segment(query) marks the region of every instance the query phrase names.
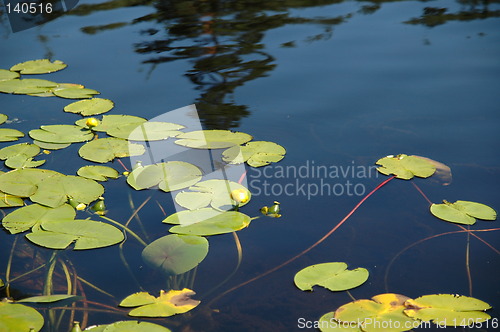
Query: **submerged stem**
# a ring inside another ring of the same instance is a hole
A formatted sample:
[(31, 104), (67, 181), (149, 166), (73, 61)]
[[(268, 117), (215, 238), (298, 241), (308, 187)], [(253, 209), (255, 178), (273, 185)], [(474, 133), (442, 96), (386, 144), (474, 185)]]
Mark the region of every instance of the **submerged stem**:
[(127, 227), (114, 220), (104, 216), (99, 216), (99, 217), (108, 221), (112, 223), (117, 226), (121, 227), (123, 229), (136, 239), (145, 247), (147, 246), (146, 242), (141, 239), (138, 235)]

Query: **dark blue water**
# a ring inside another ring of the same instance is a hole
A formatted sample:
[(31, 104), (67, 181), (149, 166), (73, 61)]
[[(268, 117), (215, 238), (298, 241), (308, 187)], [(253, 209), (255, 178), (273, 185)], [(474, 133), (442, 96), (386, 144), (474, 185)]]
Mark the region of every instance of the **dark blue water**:
[[(498, 1), (369, 2), (303, 1), (288, 3), (225, 1), (100, 2), (83, 0), (73, 11), (42, 26), (11, 34), (6, 16), (1, 16), (0, 67), (7, 69), (19, 62), (40, 58), (60, 59), (68, 64), (68, 69), (42, 77), (53, 81), (79, 83), (102, 92), (100, 97), (112, 99), (117, 104), (112, 114), (130, 114), (151, 118), (195, 102), (205, 128), (232, 129), (249, 133), (259, 140), (275, 141), (287, 149), (286, 159), (276, 165), (293, 168), (321, 166), (369, 168), (379, 157), (401, 153), (425, 156), (450, 166), (454, 177), (449, 187), (433, 179), (415, 181), (433, 202), (462, 200), (477, 201), (500, 210), (500, 162), (499, 151), (500, 95), (500, 6)], [(348, 221), (325, 242), (295, 262), (270, 275), (226, 295), (207, 308), (206, 304), (217, 294), (282, 263), (318, 240), (349, 212), (364, 195), (385, 179), (383, 175), (351, 173), (337, 177), (280, 175), (277, 166), (269, 166), (267, 174), (249, 169), (249, 184), (255, 196), (243, 212), (256, 216), (260, 207), (279, 199), (283, 210), (282, 219), (259, 219), (238, 233), (243, 247), (243, 263), (232, 280), (203, 300), (199, 308), (183, 317), (155, 321), (178, 331), (298, 331), (297, 319), (315, 320), (351, 300), (344, 292), (335, 294), (319, 288), (312, 293), (300, 292), (293, 284), (293, 274), (307, 265), (331, 261), (346, 261), (350, 267), (366, 267), (372, 275), (366, 284), (350, 292), (357, 300), (390, 291), (415, 298), (424, 294), (445, 293), (470, 295), (466, 267), (467, 235), (462, 233), (436, 237), (404, 250), (415, 242), (437, 234), (460, 230), (454, 225), (435, 219), (428, 211), (428, 203), (408, 181), (393, 180), (369, 199)], [(69, 102), (63, 99), (0, 95), (1, 112), (19, 120), (9, 126), (26, 132), (43, 124), (73, 123), (79, 117), (60, 111)], [(117, 258), (117, 248), (109, 248), (100, 257), (91, 252), (70, 253), (82, 274), (115, 296), (117, 301), (138, 290)], [(498, 320), (500, 255), (482, 242), (470, 237), (470, 264), (472, 295), (493, 305), (489, 313)], [(210, 253), (198, 269), (194, 290), (201, 297), (230, 273), (237, 261), (232, 235), (210, 237)], [(153, 295), (166, 286), (164, 280), (142, 267), (140, 246), (129, 240), (125, 251), (138, 278)], [(106, 184), (110, 217), (124, 222), (131, 213), (122, 179)], [(50, 168), (73, 173), (83, 164), (76, 154), (77, 146), (48, 156)], [(161, 210), (153, 203), (140, 213), (152, 240), (167, 233)], [(89, 325), (115, 321), (125, 317), (90, 313)], [(498, 231), (476, 233), (485, 241), (500, 251)], [(172, 210), (169, 194), (155, 193), (153, 200)], [(497, 222), (478, 221), (471, 229), (497, 228)], [(116, 303), (88, 289), (88, 295), (106, 304)], [(152, 193), (142, 193), (133, 196), (136, 207)], [(337, 191), (313, 193), (324, 183)], [(441, 16), (423, 8), (447, 9)], [(298, 189), (302, 185), (314, 191), (308, 194)], [(349, 183), (358, 193), (348, 194)], [(280, 191), (289, 183), (290, 194)], [(268, 192), (264, 192), (264, 180), (269, 182)]]

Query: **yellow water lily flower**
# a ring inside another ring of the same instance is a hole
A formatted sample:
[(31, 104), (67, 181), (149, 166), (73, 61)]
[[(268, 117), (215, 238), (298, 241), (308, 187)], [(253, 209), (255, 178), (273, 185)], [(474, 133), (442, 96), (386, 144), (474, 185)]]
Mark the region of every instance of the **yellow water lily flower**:
[(88, 118), (86, 121), (86, 126), (89, 126), (87, 127), (92, 128), (100, 124), (99, 120), (95, 118), (91, 117), (93, 118)]
[(248, 190), (242, 189), (236, 189), (231, 192), (231, 198), (236, 202), (239, 204), (243, 204), (249, 201), (250, 197)]

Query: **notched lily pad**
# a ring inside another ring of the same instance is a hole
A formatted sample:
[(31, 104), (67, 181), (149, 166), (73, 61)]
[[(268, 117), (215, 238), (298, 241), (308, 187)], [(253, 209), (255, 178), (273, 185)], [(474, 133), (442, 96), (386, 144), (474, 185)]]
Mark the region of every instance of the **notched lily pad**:
[(21, 63), (15, 65), (10, 68), (11, 71), (19, 72), (22, 74), (42, 74), (55, 72), (63, 69), (67, 67), (65, 63), (59, 60), (56, 60), (52, 62), (48, 59), (41, 59), (39, 60), (32, 60)]
[(135, 293), (125, 298), (119, 305), (123, 307), (138, 307), (129, 312), (129, 316), (142, 317), (168, 317), (177, 314), (184, 313), (193, 309), (201, 302), (190, 298), (196, 293), (189, 289), (185, 288), (181, 290), (160, 291), (160, 296), (156, 298), (145, 292)]
[(132, 156), (138, 156), (144, 154), (145, 150), (144, 145), (129, 142), (123, 139), (117, 138), (102, 138), (88, 142), (79, 149), (79, 154), (82, 158), (93, 162), (104, 163), (111, 161), (116, 158), (120, 158)]
[(2, 81), (14, 79), (19, 78), (19, 73), (10, 71), (11, 70), (0, 69), (0, 81)]
[(231, 164), (240, 164), (246, 162), (249, 166), (258, 167), (268, 165), (273, 162), (277, 162), (284, 158), (286, 151), (282, 146), (272, 142), (262, 141), (253, 141), (255, 142), (250, 142), (242, 146), (234, 146), (228, 149), (223, 152), (223, 160)]
[(30, 137), (35, 140), (43, 142), (61, 144), (68, 143), (83, 142), (88, 141), (92, 139), (94, 135), (91, 131), (83, 129), (77, 126), (71, 125), (46, 125), (39, 127), (42, 129), (34, 129), (29, 132)]
[(429, 177), (436, 171), (436, 167), (428, 161), (420, 157), (412, 156), (408, 156), (404, 154), (401, 154), (396, 156), (388, 156), (380, 159), (375, 163), (382, 166), (377, 168), (379, 172), (385, 175), (393, 174), (398, 178), (408, 180), (415, 176), (425, 178)]
[(228, 148), (237, 145), (243, 144), (251, 140), (253, 137), (245, 133), (239, 132), (234, 132), (227, 130), (202, 130), (198, 131), (194, 131), (181, 134), (176, 137), (177, 139), (175, 143), (182, 146), (199, 149), (211, 149)]
[(295, 275), (294, 280), (295, 285), (300, 289), (304, 291), (312, 291), (315, 284), (326, 288), (332, 291), (341, 291), (351, 289), (359, 286), (365, 282), (368, 278), (369, 274), (368, 270), (363, 268), (359, 268), (352, 270), (347, 270), (347, 263), (337, 262), (332, 263), (327, 263), (312, 265), (301, 270)]
[(174, 137), (182, 133), (178, 130), (184, 128), (184, 126), (167, 122), (154, 122), (150, 122), (134, 123), (112, 128), (110, 128), (106, 131), (108, 135), (134, 141), (153, 141), (166, 139), (170, 137)]
[[(192, 235), (205, 236), (229, 233), (248, 227), (252, 219), (247, 215), (237, 211), (225, 211), (215, 215), (215, 216), (205, 219), (201, 219), (197, 222), (189, 224), (181, 224), (173, 227), (168, 230), (172, 233)], [(192, 212), (196, 212), (201, 210), (191, 211)]]
[(12, 234), (14, 234), (26, 231), (30, 229), (38, 230), (42, 221), (59, 220), (70, 220), (75, 218), (76, 214), (75, 210), (71, 206), (67, 204), (54, 208), (47, 207), (37, 204), (32, 204), (18, 209), (10, 213), (3, 218), (2, 223), (3, 227), (8, 230)]
[(105, 166), (98, 166), (90, 165), (88, 166), (84, 166), (80, 168), (77, 172), (80, 177), (91, 179), (98, 181), (105, 181), (109, 178), (115, 179), (119, 177), (119, 173), (113, 168)]
[(40, 79), (13, 79), (11, 80), (0, 81), (0, 92), (6, 93), (23, 94), (30, 94), (43, 93), (52, 89), (58, 86), (58, 84), (54, 82), (46, 80)]
[(114, 107), (114, 103), (110, 99), (96, 98), (91, 99), (78, 101), (70, 104), (64, 107), (64, 111), (67, 112), (80, 114), (83, 116), (90, 116), (105, 113), (109, 111)]
[(467, 201), (461, 201), (459, 200), (454, 203), (449, 203), (445, 199), (443, 204), (431, 204), (430, 210), (433, 215), (443, 220), (455, 223), (472, 225), (476, 222), (475, 218), (485, 220), (495, 220), (497, 216), (496, 211), (489, 206), (479, 203)]
[(0, 128), (0, 142), (4, 142), (15, 141), (22, 137), (24, 137), (24, 133), (21, 132), (21, 131), (14, 129), (4, 128)]
[(23, 197), (28, 197), (33, 195), (37, 190), (39, 182), (50, 177), (60, 177), (65, 175), (51, 170), (39, 169), (29, 169), (20, 169), (11, 171), (0, 175), (0, 191), (16, 196)]
[(16, 169), (21, 168), (37, 167), (43, 164), (46, 160), (33, 161), (33, 157), (37, 155), (40, 152), (40, 148), (36, 145), (28, 143), (21, 143), (0, 149), (0, 160), (6, 160), (5, 165), (10, 168)]

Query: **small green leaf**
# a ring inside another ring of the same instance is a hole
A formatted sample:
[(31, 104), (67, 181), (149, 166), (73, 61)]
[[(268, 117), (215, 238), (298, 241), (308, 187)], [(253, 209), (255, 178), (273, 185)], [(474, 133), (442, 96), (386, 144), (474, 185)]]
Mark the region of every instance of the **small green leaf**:
[(272, 142), (262, 141), (253, 141), (255, 142), (250, 142), (242, 146), (234, 146), (228, 149), (223, 152), (223, 160), (231, 164), (240, 164), (246, 162), (250, 166), (255, 167), (259, 167), (267, 165), (273, 162), (277, 162), (284, 158), (286, 151), (282, 146)]
[(110, 99), (96, 98), (91, 99), (78, 101), (70, 104), (64, 107), (64, 111), (67, 112), (80, 114), (84, 116), (88, 116), (100, 114), (105, 113), (109, 111), (114, 107), (114, 103)]
[(44, 322), (43, 316), (34, 309), (30, 307), (20, 304), (15, 304), (3, 302), (0, 302), (0, 331), (12, 332), (23, 331), (32, 331), (36, 332), (40, 331), (43, 326)]
[(6, 122), (8, 118), (8, 116), (4, 114), (0, 114), (0, 124), (2, 124)]
[(94, 135), (91, 131), (87, 130), (83, 130), (80, 127), (72, 125), (46, 125), (41, 127), (41, 129), (34, 129), (29, 132), (30, 137), (36, 140), (44, 142), (61, 144), (62, 143), (68, 143), (83, 142), (88, 141), (92, 139)]
[(50, 303), (68, 299), (75, 299), (79, 297), (75, 295), (57, 294), (52, 295), (38, 296), (37, 296), (25, 298), (15, 302), (19, 303), (21, 302), (36, 303)]
[(415, 176), (425, 178), (429, 177), (436, 171), (436, 167), (428, 161), (420, 157), (414, 156), (408, 156), (404, 154), (396, 156), (388, 156), (378, 160), (376, 164), (382, 166), (376, 169), (381, 173), (387, 175), (394, 174), (398, 178), (407, 180), (412, 178)]
[(368, 270), (363, 268), (359, 268), (352, 270), (347, 270), (347, 263), (336, 262), (332, 263), (327, 263), (312, 265), (300, 270), (295, 276), (294, 281), (296, 286), (303, 291), (312, 291), (315, 284), (326, 288), (332, 291), (341, 291), (351, 289), (359, 286), (365, 282), (368, 278), (369, 274)]
[(211, 149), (228, 148), (237, 145), (243, 144), (251, 140), (253, 136), (240, 132), (232, 132), (228, 130), (201, 130), (199, 131), (194, 131), (178, 135), (175, 143), (182, 146), (199, 149)]
[(118, 138), (102, 138), (88, 142), (79, 149), (79, 154), (82, 158), (93, 162), (104, 163), (111, 161), (116, 158), (120, 158), (132, 156), (138, 156), (144, 154), (145, 150), (144, 146), (136, 143), (130, 143), (126, 140)]
[(75, 211), (69, 204), (65, 204), (56, 208), (45, 207), (38, 204), (32, 204), (18, 209), (10, 213), (3, 218), (2, 223), (3, 227), (8, 230), (12, 234), (14, 234), (26, 231), (30, 229), (39, 229), (41, 223), (45, 221), (56, 220), (65, 220), (74, 219), (76, 215)]
[(10, 80), (13, 79), (19, 78), (19, 73), (10, 71), (9, 70), (1, 69), (0, 70), (0, 81)]
[(41, 59), (39, 60), (32, 60), (21, 63), (15, 65), (10, 68), (11, 71), (19, 72), (22, 74), (42, 74), (55, 72), (63, 69), (67, 67), (67, 65), (61, 61), (57, 60), (52, 62), (47, 59)]
[(4, 142), (15, 141), (22, 137), (24, 137), (24, 133), (21, 132), (15, 129), (1, 128), (0, 129), (0, 142)]
[(443, 220), (456, 223), (463, 224), (472, 225), (476, 222), (475, 218), (485, 220), (495, 220), (497, 216), (495, 210), (488, 206), (480, 203), (459, 200), (454, 203), (451, 203), (446, 201), (442, 204), (431, 204), (430, 210), (433, 215)]
[(247, 215), (237, 211), (225, 211), (227, 212), (222, 212), (210, 218), (194, 223), (187, 225), (180, 225), (174, 226), (168, 230), (172, 233), (205, 236), (229, 233), (248, 227), (252, 219)]
[(97, 166), (92, 165), (88, 166), (84, 166), (80, 168), (77, 172), (78, 175), (85, 178), (92, 179), (98, 181), (105, 181), (109, 178), (115, 179), (119, 177), (119, 173), (113, 168), (105, 166)]

